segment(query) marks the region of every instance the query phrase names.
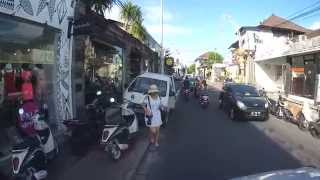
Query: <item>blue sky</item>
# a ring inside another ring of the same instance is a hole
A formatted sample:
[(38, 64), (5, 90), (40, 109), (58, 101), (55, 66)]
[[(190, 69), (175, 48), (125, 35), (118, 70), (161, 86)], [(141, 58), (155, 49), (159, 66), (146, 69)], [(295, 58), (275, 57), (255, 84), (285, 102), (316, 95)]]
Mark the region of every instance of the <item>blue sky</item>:
[[(236, 29), (242, 26), (257, 25), (269, 16), (273, 14), (286, 18), (292, 14), (318, 1), (318, 0), (229, 0), (164, 0), (164, 25), (164, 46), (170, 49), (177, 58), (181, 59), (184, 63), (189, 64), (193, 62), (198, 56), (210, 50), (216, 50), (223, 55), (225, 59), (229, 59), (229, 52), (228, 48), (231, 43), (235, 41), (235, 35)], [(131, 0), (142, 8), (144, 19), (144, 25), (153, 37), (159, 42), (161, 37), (160, 12), (160, 0)], [(312, 17), (299, 19), (293, 22), (308, 28), (320, 28), (320, 10)], [(114, 19), (118, 19), (119, 10), (116, 6), (107, 17)]]

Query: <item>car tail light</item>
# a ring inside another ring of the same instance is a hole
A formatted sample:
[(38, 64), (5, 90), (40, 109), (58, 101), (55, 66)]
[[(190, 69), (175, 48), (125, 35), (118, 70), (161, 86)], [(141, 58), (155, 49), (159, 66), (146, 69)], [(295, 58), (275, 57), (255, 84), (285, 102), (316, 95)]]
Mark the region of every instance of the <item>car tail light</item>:
[(19, 166), (19, 158), (16, 157), (12, 159), (12, 162), (13, 170), (17, 171)]

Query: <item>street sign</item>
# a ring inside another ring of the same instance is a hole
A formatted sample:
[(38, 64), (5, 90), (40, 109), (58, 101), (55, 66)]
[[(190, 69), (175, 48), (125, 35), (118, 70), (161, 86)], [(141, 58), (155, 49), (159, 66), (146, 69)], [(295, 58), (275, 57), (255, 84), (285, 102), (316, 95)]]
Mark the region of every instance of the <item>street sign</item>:
[(170, 57), (168, 58), (166, 58), (165, 62), (167, 66), (173, 66), (174, 62), (174, 59)]

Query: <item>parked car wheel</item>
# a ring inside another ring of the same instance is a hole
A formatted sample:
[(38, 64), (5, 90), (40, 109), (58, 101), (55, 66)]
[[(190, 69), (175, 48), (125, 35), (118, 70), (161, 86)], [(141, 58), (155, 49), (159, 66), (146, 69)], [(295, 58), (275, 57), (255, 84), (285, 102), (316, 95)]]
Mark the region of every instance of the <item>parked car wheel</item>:
[(223, 107), (223, 103), (222, 99), (219, 99), (218, 102), (219, 104), (218, 105), (219, 109), (222, 109)]
[(311, 124), (311, 126), (309, 130), (311, 135), (315, 138), (320, 139), (320, 134)]
[(168, 124), (170, 117), (171, 110), (169, 110), (164, 113), (163, 123), (163, 127), (166, 127)]
[(301, 130), (306, 131), (309, 129), (309, 123), (306, 119), (302, 113), (301, 113), (298, 118), (298, 126)]
[(234, 108), (231, 108), (229, 112), (229, 116), (232, 121), (235, 121), (236, 119), (236, 113)]

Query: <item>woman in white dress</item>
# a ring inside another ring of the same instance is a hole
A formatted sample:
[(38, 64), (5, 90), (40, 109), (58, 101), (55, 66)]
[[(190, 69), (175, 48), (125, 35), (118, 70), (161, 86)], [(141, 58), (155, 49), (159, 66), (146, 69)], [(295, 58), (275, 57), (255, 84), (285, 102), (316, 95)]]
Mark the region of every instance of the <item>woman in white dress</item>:
[(155, 147), (159, 147), (159, 140), (160, 126), (162, 125), (161, 114), (161, 110), (163, 107), (161, 100), (159, 96), (159, 91), (157, 86), (152, 84), (149, 88), (148, 93), (144, 100), (143, 105), (145, 113), (145, 119), (147, 127), (149, 127), (150, 131), (150, 143), (155, 145)]

